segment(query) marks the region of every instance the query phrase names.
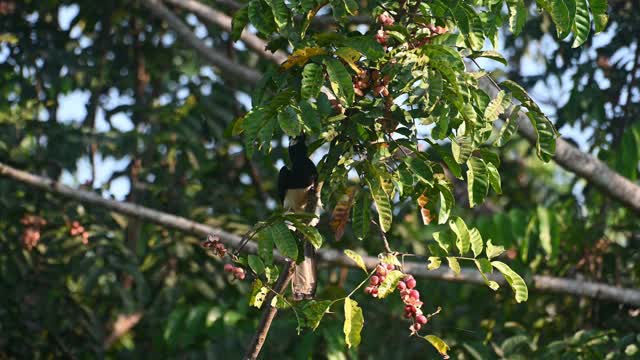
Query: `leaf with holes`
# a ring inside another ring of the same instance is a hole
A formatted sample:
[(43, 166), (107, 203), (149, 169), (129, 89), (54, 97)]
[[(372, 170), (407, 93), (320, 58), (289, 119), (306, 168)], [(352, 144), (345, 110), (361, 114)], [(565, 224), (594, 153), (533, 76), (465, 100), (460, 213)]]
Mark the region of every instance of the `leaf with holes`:
[(355, 262), (358, 266), (360, 268), (365, 272), (367, 272), (367, 270), (364, 262), (362, 257), (357, 253), (351, 250), (347, 249), (348, 250), (344, 250), (345, 255), (347, 256)]
[(395, 290), (398, 283), (404, 276), (402, 272), (397, 270), (393, 270), (387, 274), (384, 281), (379, 285), (378, 290), (378, 298), (382, 299)]
[(361, 338), (360, 334), (364, 324), (363, 312), (356, 301), (345, 297), (344, 307), (345, 319), (343, 327), (343, 331), (345, 335), (345, 341), (348, 347), (360, 345)]

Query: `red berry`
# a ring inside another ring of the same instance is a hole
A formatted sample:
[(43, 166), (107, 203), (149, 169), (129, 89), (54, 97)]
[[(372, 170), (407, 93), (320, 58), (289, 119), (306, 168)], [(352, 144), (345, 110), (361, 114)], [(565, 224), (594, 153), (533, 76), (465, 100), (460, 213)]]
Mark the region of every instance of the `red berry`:
[(378, 30), (374, 37), (375, 41), (382, 45), (385, 45), (388, 39), (388, 35), (387, 35), (386, 31), (382, 30)]
[(414, 315), (410, 312), (406, 312), (405, 311), (404, 316), (407, 319), (411, 319), (413, 316)]
[(372, 295), (375, 296), (378, 294), (378, 288), (376, 287), (372, 287), (371, 292)]
[(233, 272), (234, 270), (234, 266), (231, 264), (225, 264), (224, 267), (224, 271), (227, 272)]
[(386, 264), (387, 270), (390, 270), (388, 271), (394, 270), (395, 266), (392, 264)]
[(415, 288), (416, 284), (416, 280), (412, 278), (410, 279), (405, 281), (407, 288), (411, 289)]
[(411, 298), (415, 300), (419, 300), (420, 296), (419, 292), (416, 290), (411, 290), (409, 295), (410, 297)]
[(406, 289), (406, 283), (402, 281), (399, 281), (397, 285), (397, 289), (401, 291)]
[(392, 16), (386, 12), (378, 16), (378, 22), (385, 26), (390, 26), (394, 24), (394, 20)]
[(245, 274), (244, 272), (236, 274), (235, 273), (235, 277), (240, 280), (244, 280), (246, 275)]
[(369, 286), (365, 288), (364, 292), (367, 294), (371, 294), (373, 287), (374, 286)]
[(380, 282), (380, 278), (378, 276), (374, 275), (373, 275), (370, 280), (370, 284), (373, 285), (378, 285)]
[(413, 331), (417, 332), (421, 329), (422, 325), (420, 323), (416, 323), (413, 325), (413, 329), (411, 330), (415, 330)]
[(428, 320), (427, 319), (424, 315), (418, 315), (415, 320), (418, 324), (422, 325), (426, 324)]
[(387, 268), (385, 266), (379, 265), (378, 265), (376, 269), (376, 274), (379, 276), (386, 276), (387, 274)]

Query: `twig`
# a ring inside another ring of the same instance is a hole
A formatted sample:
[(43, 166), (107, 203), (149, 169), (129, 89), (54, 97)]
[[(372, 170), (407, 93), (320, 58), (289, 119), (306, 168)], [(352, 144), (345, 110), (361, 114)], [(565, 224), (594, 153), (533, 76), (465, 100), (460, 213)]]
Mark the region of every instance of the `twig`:
[(372, 219), (371, 222), (376, 225), (379, 229), (380, 235), (383, 241), (386, 254), (387, 253), (393, 253), (393, 251), (391, 249), (387, 239), (384, 231), (381, 226), (376, 221)]
[(257, 358), (268, 334), (271, 324), (277, 313), (277, 307), (272, 305), (272, 301), (277, 294), (282, 294), (285, 288), (291, 280), (295, 266), (295, 261), (286, 261), (283, 271), (280, 274), (274, 287), (274, 292), (269, 292), (265, 299), (264, 303), (266, 307), (261, 317), (257, 331), (252, 338), (244, 356), (243, 359), (248, 360), (253, 360)]

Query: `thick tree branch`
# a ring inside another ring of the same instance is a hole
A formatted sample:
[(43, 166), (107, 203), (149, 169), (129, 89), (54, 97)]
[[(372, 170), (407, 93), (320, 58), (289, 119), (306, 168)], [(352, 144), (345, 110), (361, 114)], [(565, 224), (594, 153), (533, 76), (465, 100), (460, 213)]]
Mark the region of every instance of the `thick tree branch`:
[[(175, 6), (192, 12), (202, 19), (222, 29), (227, 32), (231, 32), (233, 18), (198, 1), (192, 0), (165, 0), (166, 2)], [(252, 50), (262, 57), (271, 61), (279, 65), (287, 59), (287, 54), (282, 51), (271, 52), (266, 50), (267, 42), (245, 29), (242, 33), (240, 38), (248, 48)]]
[[(127, 215), (136, 217), (149, 222), (195, 235), (204, 237), (210, 234), (217, 235), (223, 243), (231, 247), (237, 247), (241, 241), (240, 236), (177, 216), (129, 203), (110, 200), (104, 198), (92, 192), (72, 189), (50, 179), (34, 175), (8, 166), (0, 162), (0, 176), (52, 193), (82, 202), (86, 204), (109, 209)], [(539, 275), (535, 275), (529, 286), (532, 291), (547, 292), (568, 295), (581, 296), (620, 303), (635, 305), (640, 305), (640, 290), (618, 287), (600, 283), (568, 279)], [(406, 272), (411, 273), (416, 277), (437, 280), (477, 284), (484, 284), (484, 280), (477, 271), (470, 269), (463, 269), (459, 275), (443, 268), (432, 271), (427, 270), (424, 262), (405, 262), (404, 267)], [(319, 262), (348, 267), (356, 267), (352, 260), (341, 252), (331, 249), (323, 249), (318, 252)], [(378, 257), (364, 256), (363, 259), (368, 269), (373, 269), (379, 262)], [(257, 244), (250, 240), (243, 249), (250, 253), (257, 253)], [(496, 277), (491, 278), (504, 285), (504, 279)], [(280, 261), (284, 260), (280, 257), (276, 257)]]
[[(610, 168), (604, 163), (591, 155), (583, 152), (563, 139), (559, 137), (556, 141), (556, 150), (553, 158), (556, 163), (568, 171), (573, 173), (593, 184), (606, 194), (637, 213), (640, 213), (640, 186), (639, 186)], [(518, 117), (518, 132), (531, 143), (535, 145), (537, 137), (536, 133), (527, 116), (521, 112)], [(497, 94), (498, 90), (488, 79), (484, 78), (481, 81), (481, 87), (493, 97)]]
[(183, 40), (214, 66), (218, 67), (221, 72), (226, 76), (235, 78), (253, 85), (262, 77), (261, 73), (253, 69), (239, 65), (220, 53), (208, 47), (199, 39), (194, 34), (188, 26), (159, 0), (140, 0), (142, 4), (150, 10), (154, 16), (165, 21), (178, 35)]
[(286, 261), (285, 265), (276, 282), (272, 291), (269, 292), (263, 303), (265, 308), (261, 317), (258, 328), (247, 348), (244, 359), (249, 360), (257, 359), (259, 354), (268, 334), (271, 324), (277, 313), (277, 307), (272, 305), (273, 300), (277, 294), (282, 294), (292, 278), (296, 263), (292, 261)]

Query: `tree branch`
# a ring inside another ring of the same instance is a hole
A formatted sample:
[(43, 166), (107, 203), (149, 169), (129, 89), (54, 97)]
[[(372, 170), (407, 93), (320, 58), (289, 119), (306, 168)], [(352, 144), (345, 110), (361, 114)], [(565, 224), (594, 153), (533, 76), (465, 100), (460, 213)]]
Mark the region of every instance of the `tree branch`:
[[(231, 32), (232, 26), (232, 18), (229, 16), (217, 10), (198, 1), (192, 0), (166, 0), (164, 1), (175, 6), (192, 12), (204, 20), (222, 29), (227, 32)], [(273, 62), (279, 65), (287, 59), (288, 55), (284, 52), (279, 50), (274, 53), (266, 50), (267, 42), (245, 29), (242, 33), (240, 38), (248, 48), (254, 51), (260, 56)]]
[(195, 35), (188, 26), (159, 0), (140, 0), (142, 4), (150, 10), (154, 16), (165, 21), (187, 44), (193, 48), (202, 56), (213, 65), (219, 68), (224, 75), (244, 81), (254, 86), (263, 74), (255, 70), (238, 64), (230, 60), (225, 56), (208, 47), (199, 39)]
[[(556, 163), (568, 171), (573, 173), (583, 178), (597, 187), (606, 194), (637, 213), (640, 213), (640, 186), (639, 186), (610, 168), (606, 164), (589, 154), (583, 152), (560, 137), (556, 139), (556, 150), (553, 158)], [(518, 117), (518, 132), (531, 143), (535, 144), (537, 137), (536, 133), (527, 116), (521, 112)], [(481, 81), (482, 88), (494, 98), (499, 90), (484, 77)]]
[(277, 313), (277, 306), (272, 306), (272, 302), (276, 295), (281, 295), (291, 280), (296, 265), (294, 261), (289, 261), (287, 260), (284, 267), (277, 280), (272, 291), (269, 292), (264, 301), (265, 308), (260, 320), (258, 328), (251, 341), (247, 349), (243, 359), (253, 360), (257, 358), (265, 341), (269, 331), (271, 324)]
[[(47, 178), (34, 175), (8, 166), (0, 162), (0, 176), (52, 193), (60, 195), (87, 204), (109, 209), (130, 216), (134, 216), (146, 221), (194, 235), (204, 237), (210, 234), (218, 236), (222, 242), (231, 247), (237, 247), (241, 241), (240, 236), (177, 216), (147, 208), (139, 205), (105, 199), (92, 192), (73, 189)], [(606, 284), (540, 275), (533, 275), (533, 281), (528, 285), (532, 291), (547, 292), (568, 295), (581, 296), (620, 303), (635, 305), (640, 305), (640, 290), (612, 286)], [(465, 269), (458, 275), (449, 270), (442, 268), (430, 272), (423, 262), (405, 262), (404, 267), (407, 272), (419, 278), (484, 285), (484, 281), (477, 271), (470, 269)], [(341, 252), (331, 249), (323, 249), (318, 252), (318, 260), (325, 263), (348, 267), (353, 267), (357, 266), (352, 260)], [(364, 256), (363, 260), (368, 269), (373, 269), (378, 264), (379, 258), (372, 256)], [(245, 245), (245, 250), (250, 253), (257, 253), (257, 244), (251, 240)], [(496, 277), (490, 278), (504, 285), (504, 279)], [(276, 255), (276, 260), (283, 262), (282, 257)]]

